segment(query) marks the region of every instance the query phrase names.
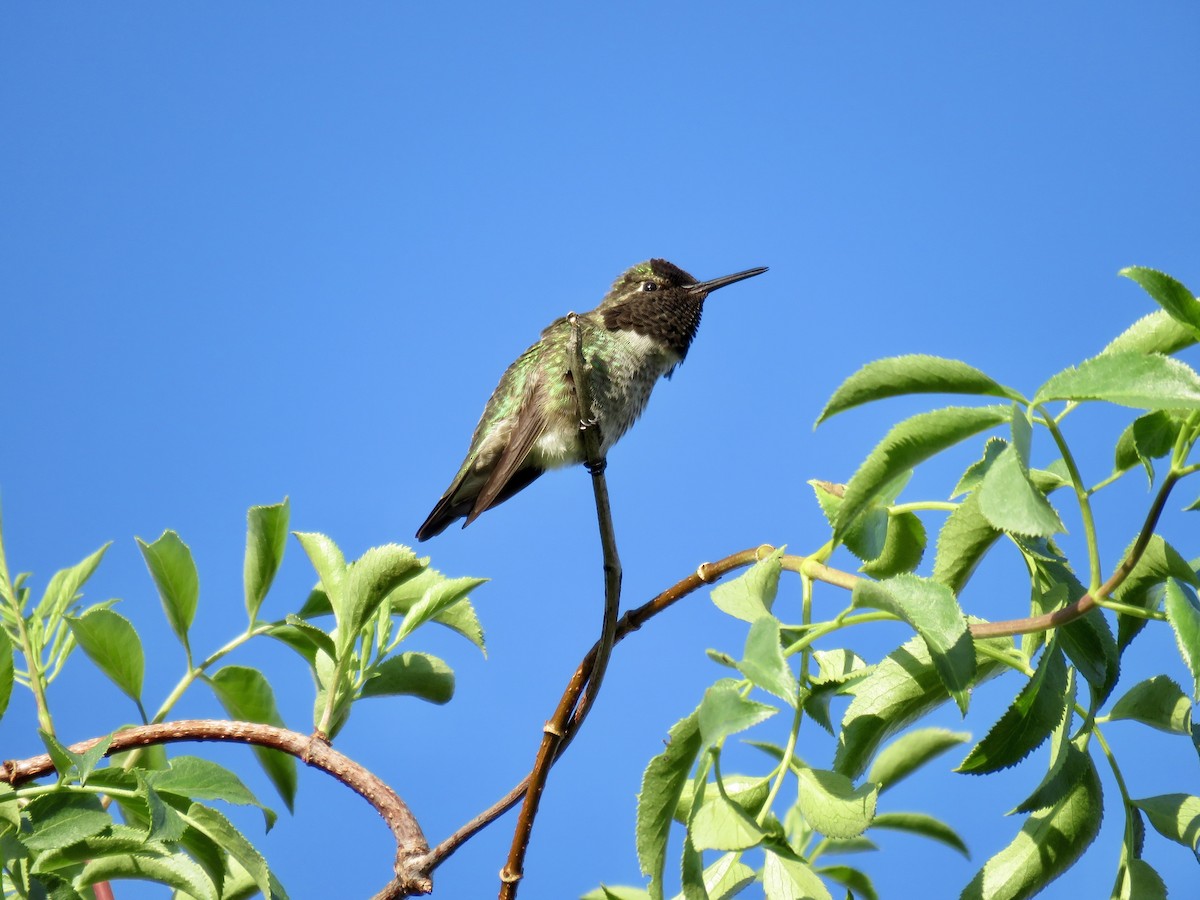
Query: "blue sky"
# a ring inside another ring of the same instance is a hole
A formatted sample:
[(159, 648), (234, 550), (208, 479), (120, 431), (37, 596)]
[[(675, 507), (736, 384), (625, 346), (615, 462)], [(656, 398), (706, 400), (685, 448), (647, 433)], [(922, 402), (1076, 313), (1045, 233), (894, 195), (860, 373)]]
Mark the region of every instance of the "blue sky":
[[(826, 539), (807, 479), (844, 480), (892, 421), (927, 404), (899, 401), (846, 414), (814, 433), (810, 425), (833, 388), (868, 359), (909, 351), (960, 357), (1024, 391), (1096, 350), (1152, 305), (1117, 269), (1141, 263), (1200, 286), (1196, 218), (1200, 91), (1193, 64), (1200, 10), (1186, 3), (989, 7), (943, 4), (375, 4), (8, 6), (0, 14), (0, 279), (5, 355), (0, 486), (10, 567), (44, 579), (111, 539), (116, 541), (87, 596), (114, 597), (147, 638), (150, 705), (174, 685), (182, 664), (134, 541), (175, 528), (195, 552), (203, 586), (194, 643), (213, 649), (234, 634), (243, 617), (240, 585), (245, 508), (291, 497), (293, 529), (328, 532), (349, 554), (412, 535), (455, 472), (482, 406), (505, 366), (558, 314), (591, 308), (624, 267), (662, 255), (703, 279), (764, 264), (769, 274), (713, 295), (687, 364), (657, 390), (645, 418), (610, 456), (609, 481), (625, 573), (625, 604), (640, 603), (707, 560), (766, 541), (806, 553)], [(553, 474), (463, 532), (453, 529), (421, 548), (443, 572), (492, 577), (474, 596), (489, 637), (489, 659), (440, 634), (420, 638), (458, 671), (458, 697), (447, 707), (373, 700), (358, 709), (337, 745), (398, 788), (435, 842), (502, 793), (526, 770), (558, 692), (599, 628), (601, 579), (589, 483), (582, 469)], [(598, 884), (637, 881), (631, 822), (641, 769), (718, 671), (703, 650), (740, 651), (745, 632), (698, 594), (620, 647), (590, 725), (552, 776), (528, 861), (523, 898), (570, 898)], [(886, 896), (902, 896), (918, 870), (927, 896), (952, 896), (1020, 825), (1002, 816), (1041, 778), (1042, 755), (1003, 777), (975, 779), (948, 773), (897, 790), (894, 807), (931, 810), (966, 834), (975, 859), (896, 835), (863, 864)], [(285, 818), (262, 845), (295, 896), (362, 896), (387, 878), (390, 837), (366, 806), (312, 774), (303, 779), (296, 818)], [(82, 660), (54, 688), (61, 737), (81, 740), (134, 717), (134, 710)], [(1131, 775), (1138, 795), (1196, 788), (1196, 755), (1185, 741), (1112, 726), (1118, 750), (1154, 762)], [(438, 897), (491, 896), (511, 830), (505, 819), (438, 871)], [(1112, 806), (1092, 857), (1045, 896), (1099, 896), (1111, 886), (1120, 836), (1120, 806)], [(1019, 615), (1026, 597), (1015, 558), (1001, 557), (963, 604), (989, 618)], [(282, 649), (260, 650), (289, 725), (308, 730), (312, 690), (306, 671)], [(1148, 499), (1132, 478), (1101, 503), (1103, 550), (1115, 563)], [(1071, 422), (1094, 481), (1107, 473), (1121, 417), (1097, 410)], [(1018, 687), (1009, 679), (981, 688), (965, 726), (949, 710), (935, 721), (983, 735)], [(1122, 685), (1160, 670), (1186, 678), (1168, 637), (1142, 636)], [(294, 542), (263, 615), (282, 615), (314, 579)], [(1177, 892), (1196, 878), (1187, 851), (1150, 835), (1147, 854)], [(16, 699), (0, 730), (7, 758), (35, 753), (30, 705)], [(911, 496), (944, 497), (959, 474), (943, 467), (914, 480)], [(854, 639), (875, 658), (903, 639), (902, 631), (882, 628)], [(215, 751), (268, 795), (243, 749)], [(809, 729), (802, 754), (827, 764), (832, 745)], [(220, 708), (199, 690), (179, 713), (217, 716)], [(831, 588), (817, 593), (818, 610), (842, 608)], [(1173, 514), (1166, 527), (1183, 541), (1186, 519)]]

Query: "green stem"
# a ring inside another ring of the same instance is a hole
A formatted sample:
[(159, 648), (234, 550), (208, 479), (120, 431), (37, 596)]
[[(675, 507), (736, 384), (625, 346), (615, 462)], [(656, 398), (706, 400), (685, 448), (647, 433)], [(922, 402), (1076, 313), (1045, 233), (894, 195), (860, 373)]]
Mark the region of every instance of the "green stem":
[(837, 546), (831, 538), (815, 552), (807, 558), (820, 563), (826, 562)]
[[(119, 799), (136, 800), (140, 796), (145, 797), (135, 790), (115, 788), (110, 786), (102, 787), (93, 787), (89, 785), (72, 784), (67, 788), (70, 792), (91, 794), (103, 797), (114, 797)], [(56, 783), (48, 785), (37, 785), (26, 788), (19, 788), (16, 792), (21, 799), (31, 799), (37, 796), (63, 792), (63, 786)]]
[(1088, 489), (1089, 496), (1094, 494), (1125, 476), (1128, 472), (1132, 471), (1132, 467), (1121, 471), (1113, 473), (1106, 478), (1097, 483)]
[(977, 640), (974, 645), (976, 652), (1023, 674), (1027, 677), (1032, 677), (1036, 671), (1028, 663), (1024, 656), (1017, 651), (1004, 650), (991, 647), (985, 642)]
[(1149, 619), (1161, 621), (1166, 621), (1166, 614), (1159, 611), (1132, 605), (1109, 599), (1097, 598), (1095, 603), (1099, 606), (1112, 611), (1144, 619)]
[(803, 717), (803, 708), (804, 696), (807, 692), (802, 690), (798, 696), (791, 727), (782, 757), (774, 774), (774, 779), (770, 788), (765, 802), (756, 820), (760, 827), (764, 826), (767, 817), (770, 813), (786, 776), (791, 768), (791, 763), (798, 740), (798, 736)]
[[(149, 724), (159, 724), (165, 721), (171, 710), (187, 690), (208, 668), (252, 638), (264, 633), (282, 623), (263, 624), (251, 629), (236, 637), (204, 659), (200, 664), (190, 668), (164, 700)], [(128, 751), (122, 766), (127, 770), (135, 766), (143, 751), (143, 747)]]
[(953, 512), (958, 509), (959, 504), (952, 501), (914, 501), (889, 507), (888, 511), (889, 515), (893, 516), (908, 512), (937, 511)]
[(1044, 410), (1040, 410), (1043, 422), (1050, 432), (1068, 469), (1080, 509), (1088, 550), (1090, 574), (1089, 590), (1095, 592), (1102, 583), (1103, 579), (1095, 522), (1088, 492), (1075, 461), (1055, 419), (1047, 414)]
[(19, 635), (22, 652), (25, 658), (30, 687), (35, 699), (39, 728), (51, 735), (55, 735), (52, 717), (49, 710), (41, 664), (40, 656), (33, 644), (26, 620), (21, 610), (17, 610), (15, 620)]
[(1078, 401), (1067, 401), (1064, 406), (1063, 410), (1053, 419), (1056, 424), (1060, 424), (1064, 418), (1078, 407)]
[(1127, 786), (1112, 751), (1099, 728), (1093, 727), (1090, 732), (1095, 738), (1109, 764), (1112, 771), (1125, 805), (1130, 806), (1132, 802)]
[(163, 722), (173, 707), (195, 680), (214, 664), (252, 638), (265, 633), (283, 623), (262, 624), (239, 635), (201, 661), (198, 665), (191, 667), (164, 700), (150, 723), (155, 724)]
[[(1195, 432), (1198, 424), (1200, 424), (1200, 411), (1193, 411), (1180, 429), (1172, 452), (1172, 469), (1180, 470), (1196, 438)], [(1188, 467), (1194, 471), (1196, 467)]]
[[(801, 654), (800, 675), (793, 719), (784, 751), (765, 802), (758, 816), (757, 825), (763, 826), (773, 807), (784, 780), (790, 769), (792, 757), (798, 740), (798, 735), (802, 724), (804, 703), (808, 691), (804, 686), (808, 683), (810, 653), (805, 648)], [(802, 574), (802, 625), (808, 627), (811, 622), (813, 580)]]
[(899, 617), (887, 612), (876, 611), (855, 616), (849, 616), (844, 613), (832, 621), (815, 626), (805, 635), (783, 650), (785, 658), (804, 650), (821, 637), (839, 630), (844, 627), (848, 627), (869, 622), (882, 621), (904, 621)]

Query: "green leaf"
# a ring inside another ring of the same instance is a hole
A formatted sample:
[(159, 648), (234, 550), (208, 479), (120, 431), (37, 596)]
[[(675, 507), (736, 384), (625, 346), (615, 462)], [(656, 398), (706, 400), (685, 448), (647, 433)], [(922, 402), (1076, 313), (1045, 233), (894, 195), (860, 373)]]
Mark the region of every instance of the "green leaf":
[(1026, 813), (1050, 807), (1069, 792), (1082, 773), (1082, 767), (1085, 757), (1077, 753), (1071, 753), (1072, 749), (1085, 749), (1086, 743), (1074, 744), (1069, 738), (1076, 695), (1076, 680), (1074, 670), (1068, 670), (1067, 687), (1064, 692), (1066, 713), (1051, 737), (1048, 769), (1035, 790), (1012, 811)]
[(277, 817), (273, 811), (262, 805), (236, 775), (218, 764), (198, 757), (181, 756), (170, 759), (168, 769), (147, 772), (147, 780), (157, 791), (179, 796), (190, 801), (203, 800), (220, 800), (237, 805), (248, 805), (257, 807), (262, 811), (268, 830), (273, 824)]
[[(228, 855), (216, 841), (198, 829), (189, 826), (185, 823), (181, 814), (177, 814), (183, 832), (178, 844), (198, 863), (220, 891), (223, 900), (244, 900), (258, 895), (258, 889), (252, 877)], [(238, 881), (246, 885), (244, 893), (236, 894)], [(188, 804), (181, 801), (176, 801), (183, 812)], [(240, 879), (232, 875), (235, 870), (243, 875)]]
[(455, 678), (452, 668), (440, 658), (427, 653), (405, 652), (386, 659), (378, 665), (362, 686), (361, 693), (362, 697), (402, 695), (411, 695), (435, 704), (445, 704), (454, 696)]
[(331, 659), (337, 655), (336, 646), (328, 633), (293, 614), (289, 614), (282, 623), (271, 627), (267, 634), (292, 648), (308, 661), (310, 665), (314, 665), (317, 652), (323, 653)]
[(1194, 338), (1200, 338), (1200, 303), (1184, 285), (1167, 274), (1146, 267), (1132, 266), (1121, 270), (1118, 274), (1136, 282), (1176, 321), (1189, 330)]
[(1064, 524), (1045, 496), (1033, 483), (1029, 473), (1014, 446), (1009, 444), (999, 455), (987, 471), (978, 490), (979, 510), (991, 525), (1005, 532), (1030, 536), (1046, 536), (1066, 530)]
[(1171, 354), (1197, 343), (1197, 338), (1191, 330), (1177, 322), (1166, 311), (1158, 310), (1138, 320), (1102, 350), (1102, 354), (1127, 352)]
[(964, 714), (969, 700), (967, 689), (975, 673), (975, 653), (965, 618), (952, 592), (945, 585), (910, 574), (902, 574), (880, 582), (863, 580), (856, 583), (851, 596), (851, 606), (876, 608), (893, 614), (907, 621), (925, 641), (932, 655), (934, 665), (943, 682)]
[(131, 854), (105, 857), (89, 862), (75, 881), (81, 885), (89, 885), (101, 882), (128, 879), (156, 882), (172, 888), (195, 900), (219, 900), (215, 885), (201, 867), (184, 853), (176, 853), (169, 856), (154, 857), (142, 854)]
[(174, 531), (166, 530), (154, 543), (148, 544), (138, 538), (137, 542), (156, 586), (169, 624), (184, 648), (190, 653), (188, 634), (197, 608), (199, 587), (198, 576), (190, 549)]
[(833, 900), (824, 884), (808, 864), (798, 859), (782, 856), (769, 850), (765, 854), (765, 863), (762, 874), (765, 900)]
[(970, 739), (970, 734), (963, 732), (954, 732), (941, 728), (932, 727), (915, 730), (904, 735), (891, 743), (878, 754), (867, 775), (867, 780), (880, 785), (880, 790), (884, 792), (923, 765), (954, 747)]
[(1170, 624), (1174, 632), (1181, 655), (1193, 677), (1193, 697), (1200, 700), (1200, 603), (1193, 588), (1176, 578), (1170, 578), (1166, 581), (1165, 594), (1165, 610)]
[[(343, 632), (349, 629), (342, 624), (346, 617), (346, 612), (342, 586), (346, 573), (346, 564), (344, 556), (336, 544), (328, 536), (318, 533), (293, 532), (317, 573), (321, 587), (338, 624)], [(302, 609), (301, 615), (306, 615)]]
[(946, 519), (939, 533), (932, 577), (934, 581), (944, 584), (957, 595), (961, 592), (983, 558), (1002, 533), (990, 523), (981, 511), (978, 492), (973, 490)]
[(819, 670), (809, 678), (813, 684), (837, 683), (841, 684), (866, 674), (871, 668), (862, 657), (850, 650), (842, 648), (826, 650), (813, 650), (812, 657)]
[(864, 900), (878, 900), (878, 895), (869, 876), (860, 870), (844, 865), (836, 865), (834, 866), (824, 866), (817, 870), (817, 874), (841, 884), (848, 889), (847, 900), (851, 898), (850, 890)]
[(652, 894), (641, 888), (626, 886), (612, 886), (603, 885), (581, 896), (581, 900), (650, 900)]
[(816, 685), (812, 690), (805, 692), (802, 702), (803, 709), (809, 717), (832, 736), (835, 734), (830, 716), (830, 705), (834, 697), (843, 692), (838, 685), (832, 684)]
[(671, 728), (666, 748), (651, 760), (644, 773), (638, 798), (636, 836), (637, 853), (642, 873), (650, 878), (649, 893), (652, 900), (664, 900), (663, 880), (668, 836), (676, 807), (688, 778), (688, 774), (702, 747), (697, 710), (678, 722)]
[(147, 800), (146, 808), (148, 821), (147, 841), (175, 841), (182, 838), (187, 827), (181, 815), (170, 805), (149, 785), (144, 773), (138, 771), (139, 788)]
[(66, 619), (78, 644), (103, 673), (140, 707), (144, 670), (144, 656), (139, 636), (130, 622), (115, 611), (105, 608), (95, 608), (78, 618), (70, 617)]
[(1123, 472), (1141, 462), (1152, 486), (1154, 478), (1153, 460), (1168, 455), (1172, 450), (1182, 424), (1181, 420), (1167, 411), (1157, 410), (1138, 417), (1125, 429), (1118, 439), (1114, 453), (1114, 474)]
[(951, 498), (970, 493), (978, 487), (987, 471), (997, 458), (1009, 444), (1007, 440), (997, 437), (991, 437), (986, 440), (982, 457), (966, 469), (951, 494)]
[(85, 786), (95, 767), (104, 757), (112, 742), (112, 734), (99, 739), (93, 746), (83, 753), (76, 753), (60, 743), (53, 735), (39, 729), (38, 735), (46, 747), (61, 781), (75, 776), (80, 782), (81, 786)]
[[(898, 494), (900, 487), (911, 478), (912, 470), (905, 470), (874, 498), (846, 530), (841, 539), (846, 548), (862, 561), (873, 560), (882, 554), (886, 540), (889, 514), (888, 506)], [(814, 479), (808, 482), (831, 527), (836, 523), (846, 486)]]
[(869, 402), (893, 396), (930, 393), (984, 395), (1025, 401), (1019, 393), (996, 382), (978, 369), (960, 361), (927, 355), (913, 354), (871, 361), (843, 382), (828, 401), (817, 420), (817, 424), (844, 410)]
[(65, 747), (51, 734), (38, 728), (38, 735), (46, 749), (58, 776), (58, 780), (60, 784), (64, 782), (70, 777), (75, 766), (76, 755), (72, 753)]
[(1023, 469), (1028, 470), (1032, 445), (1032, 422), (1030, 418), (1030, 411), (1014, 403), (1012, 407), (1010, 421), (1012, 438), (1010, 445), (1016, 453)]
[[(861, 774), (879, 746), (890, 736), (946, 701), (949, 697), (923, 639), (915, 637), (884, 658), (868, 675), (850, 685), (849, 693), (854, 697), (843, 717), (834, 766), (836, 770), (853, 778)], [(1006, 668), (991, 658), (981, 656), (976, 659), (976, 684)], [(994, 653), (1010, 652), (1014, 647), (1010, 638), (996, 638), (980, 642)]]
[(780, 622), (772, 616), (765, 616), (753, 622), (747, 638), (742, 661), (736, 666), (752, 683), (795, 707), (797, 701), (798, 683), (782, 653), (780, 642)]
[(945, 823), (935, 817), (919, 812), (878, 813), (871, 824), (871, 828), (882, 828), (914, 834), (940, 842), (958, 851), (968, 858), (970, 857), (969, 849), (955, 830)]
[(1113, 900), (1167, 900), (1166, 886), (1155, 869), (1142, 859), (1132, 857), (1124, 859), (1118, 872), (1118, 879), (1113, 891)]
[[(224, 881), (223, 888), (222, 900), (247, 900), (258, 893), (258, 888), (249, 874), (233, 859), (229, 859), (229, 871)], [(288, 891), (283, 889), (283, 884), (275, 876), (275, 871), (267, 874), (271, 884), (270, 900), (288, 900)]]
[(704, 746), (713, 746), (729, 735), (743, 731), (776, 714), (778, 710), (774, 707), (756, 702), (742, 697), (735, 681), (724, 679), (709, 687), (706, 691), (697, 712), (697, 720)]
[(879, 851), (879, 846), (869, 839), (862, 837), (847, 839), (827, 839), (824, 843), (824, 851), (822, 855), (835, 855), (840, 854), (844, 855)]
[(711, 849), (725, 851), (742, 850), (757, 846), (763, 840), (763, 832), (741, 807), (718, 793), (700, 807), (689, 823), (689, 836), (694, 847), (701, 851)]
[(728, 853), (721, 856), (703, 871), (702, 881), (708, 900), (729, 900), (756, 881), (755, 871), (740, 861), (738, 853)]
[(0, 719), (2, 719), (9, 703), (14, 682), (14, 648), (5, 630), (0, 626)]
[(994, 427), (1010, 419), (1012, 411), (1006, 406), (985, 407), (949, 407), (916, 415), (894, 426), (874, 449), (848, 482), (835, 526), (835, 535), (839, 538), (855, 518), (900, 474), (953, 445), (983, 430)]
[(813, 769), (805, 767), (798, 772), (800, 810), (805, 820), (816, 830), (830, 838), (850, 838), (859, 836), (868, 828), (875, 815), (879, 786), (869, 781), (856, 788), (850, 779), (837, 772)]
[(1162, 355), (1131, 352), (1106, 352), (1051, 377), (1035, 394), (1034, 403), (1040, 404), (1053, 400), (1099, 400), (1139, 409), (1200, 409), (1200, 376), (1188, 366), (1176, 359)]
[[(926, 542), (926, 534), (921, 520), (911, 512), (894, 513), (890, 508), (913, 474), (910, 468), (902, 472), (875, 496), (870, 503), (847, 528), (841, 538), (844, 545), (865, 564), (860, 569), (876, 579), (915, 569), (922, 558)], [(819, 480), (809, 480), (809, 484), (831, 526), (837, 521), (845, 486)]]
[(60, 873), (81, 863), (103, 856), (135, 852), (152, 853), (162, 851), (162, 844), (158, 842), (148, 842), (142, 829), (119, 824), (112, 824), (99, 834), (85, 838), (65, 847), (40, 853), (31, 868), (33, 873)]
[(470, 592), (484, 583), (489, 579), (468, 577), (461, 577), (443, 580), (432, 585), (425, 591), (421, 598), (410, 607), (402, 622), (391, 645), (395, 646), (422, 624), (436, 618), (465, 599)]
[(1059, 644), (1069, 659), (1089, 683), (1093, 711), (1101, 706), (1109, 697), (1119, 678), (1119, 656), (1116, 649), (1116, 643), (1102, 610), (1095, 609), (1058, 630)]
[[(9, 783), (0, 781), (0, 822), (12, 826), (12, 831), (18, 831), (21, 826), (20, 811), (17, 795)], [(0, 828), (0, 833), (4, 832), (5, 828)]]
[(31, 832), (20, 836), (24, 845), (34, 852), (46, 851), (68, 846), (98, 833), (113, 824), (112, 819), (104, 809), (99, 798), (93, 794), (70, 791), (61, 791), (34, 797), (24, 811), (31, 822)]
[(338, 619), (337, 643), (341, 654), (354, 645), (359, 632), (394, 588), (420, 571), (421, 565), (414, 553), (408, 548), (394, 543), (371, 548), (349, 566), (342, 584), (345, 605), (343, 617)]
[[(1119, 656), (1114, 638), (1102, 611), (1095, 609), (1057, 630), (1059, 645), (1089, 684), (1092, 696), (1091, 705), (1093, 712), (1105, 702), (1119, 678)], [(1030, 569), (1036, 613), (1049, 612), (1080, 601), (1086, 591), (1052, 541), (1039, 539), (1017, 539), (1016, 543), (1021, 550)]]
[[(411, 578), (404, 581), (388, 596), (387, 600), (393, 613), (403, 616), (407, 615), (412, 606), (422, 599), (429, 588), (435, 584), (449, 580), (445, 575), (425, 565), (426, 557), (419, 560), (425, 567)], [(433, 621), (450, 628), (469, 640), (481, 650), (485, 650), (483, 630), (469, 600), (465, 598), (446, 607), (432, 617)]]
[[(1154, 534), (1132, 570), (1115, 594), (1115, 598), (1122, 603), (1148, 610), (1157, 609), (1163, 598), (1162, 586), (1168, 577), (1174, 577), (1195, 587), (1200, 586), (1200, 580), (1184, 558), (1158, 534)], [(1147, 623), (1147, 619), (1134, 615), (1118, 614), (1118, 650), (1123, 651), (1142, 630)], [(1123, 555), (1128, 556), (1133, 544)]]
[[(35, 608), (34, 617), (53, 621), (63, 614), (80, 596), (80, 589), (95, 571), (112, 542), (107, 542), (96, 551), (73, 566), (58, 571), (50, 580), (41, 599)], [(4, 554), (0, 553), (0, 561)]]
[(286, 497), (278, 504), (250, 507), (247, 514), (247, 532), (243, 574), (246, 608), (249, 620), (253, 624), (281, 563), (285, 551), (290, 512), (290, 504)]
[(1177, 683), (1166, 675), (1158, 675), (1134, 685), (1114, 706), (1108, 718), (1114, 720), (1126, 719), (1138, 721), (1151, 727), (1170, 733), (1191, 736), (1191, 702)]
[(781, 558), (785, 550), (781, 547), (757, 562), (741, 575), (714, 587), (711, 594), (713, 603), (726, 614), (750, 623), (769, 615), (776, 595), (781, 569)]
[(188, 809), (184, 817), (188, 824), (207, 836), (216, 843), (251, 875), (255, 884), (266, 899), (271, 897), (271, 887), (268, 867), (263, 857), (251, 843), (220, 812), (194, 802)]
[(919, 517), (910, 511), (887, 516), (884, 546), (876, 558), (865, 562), (861, 569), (867, 575), (880, 579), (915, 570), (922, 560), (927, 540), (925, 528)]
[[(273, 690), (262, 672), (250, 667), (230, 665), (218, 670), (208, 680), (219, 701), (230, 717), (237, 720), (267, 724), (279, 727), (286, 727), (277, 707)], [(295, 757), (277, 750), (255, 745), (252, 748), (261, 767), (290, 811), (293, 807), (298, 784), (297, 766)]]
[[(770, 779), (765, 777), (753, 777), (738, 775), (722, 776), (721, 785), (726, 795), (752, 816), (758, 816), (769, 795)], [(702, 795), (697, 803), (695, 796), (695, 787), (691, 784), (685, 785), (674, 814), (675, 820), (686, 824), (693, 808), (697, 809), (722, 793), (715, 782), (705, 782), (702, 786)]]
[(1179, 793), (1173, 793), (1144, 798), (1132, 801), (1135, 806), (1145, 812), (1151, 824), (1161, 835), (1190, 849), (1200, 858), (1200, 797)]
[(1062, 720), (1066, 706), (1067, 670), (1063, 655), (1053, 642), (1045, 652), (1032, 678), (1024, 685), (1011, 705), (983, 739), (970, 752), (956, 771), (968, 774), (984, 774), (1013, 766), (1042, 744)]
[(1103, 811), (1101, 785), (1090, 757), (1072, 746), (1071, 752), (1080, 756), (1080, 773), (1068, 792), (1054, 804), (1029, 816), (1014, 841), (986, 862), (961, 894), (961, 900), (1008, 900), (1032, 897), (1069, 868), (1092, 842), (1099, 831)]

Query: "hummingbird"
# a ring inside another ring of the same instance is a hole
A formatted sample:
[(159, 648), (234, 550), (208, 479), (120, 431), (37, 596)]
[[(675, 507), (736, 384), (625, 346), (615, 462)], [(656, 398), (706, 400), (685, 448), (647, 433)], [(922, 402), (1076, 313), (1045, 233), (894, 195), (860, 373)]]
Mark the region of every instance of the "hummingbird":
[(659, 377), (669, 377), (684, 359), (699, 327), (704, 301), (710, 292), (766, 271), (764, 266), (701, 282), (665, 259), (652, 259), (625, 270), (595, 309), (576, 316), (592, 404), (592, 422), (580, 423), (574, 389), (569, 378), (572, 326), (565, 315), (542, 331), (541, 338), (508, 367), (486, 405), (458, 473), (416, 534), (418, 542), (434, 537), (459, 518), (465, 517), (464, 528), (487, 510), (507, 500), (550, 469), (584, 462), (586, 457), (582, 427), (598, 427), (602, 457), (625, 434), (641, 414)]

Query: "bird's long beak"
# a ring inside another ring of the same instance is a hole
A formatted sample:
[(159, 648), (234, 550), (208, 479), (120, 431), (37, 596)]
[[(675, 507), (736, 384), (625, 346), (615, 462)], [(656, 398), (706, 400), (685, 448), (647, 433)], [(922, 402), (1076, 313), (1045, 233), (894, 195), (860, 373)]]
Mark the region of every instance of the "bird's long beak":
[(759, 267), (694, 284), (687, 287), (690, 294), (706, 294), (715, 290), (742, 280), (759, 275), (767, 271), (767, 267)]

